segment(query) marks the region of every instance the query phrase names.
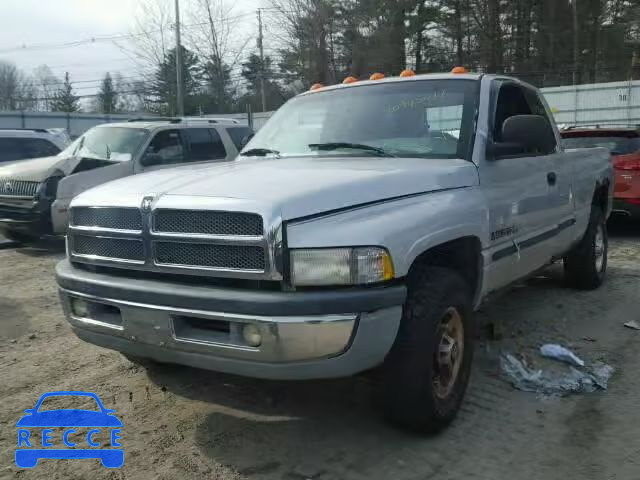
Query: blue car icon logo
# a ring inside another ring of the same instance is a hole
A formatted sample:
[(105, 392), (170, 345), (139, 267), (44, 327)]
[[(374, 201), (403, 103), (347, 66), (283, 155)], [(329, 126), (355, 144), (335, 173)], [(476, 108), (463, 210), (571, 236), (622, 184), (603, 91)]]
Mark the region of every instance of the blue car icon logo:
[[(79, 391), (47, 392), (42, 395), (33, 409), (25, 409), (26, 414), (17, 422), (18, 432), (18, 447), (15, 452), (15, 464), (21, 468), (34, 468), (40, 459), (100, 459), (105, 468), (120, 468), (124, 461), (124, 452), (120, 444), (122, 422), (114, 414), (114, 410), (106, 409), (95, 393)], [(42, 402), (52, 397), (89, 397), (95, 400), (99, 410), (89, 410), (74, 408), (41, 411)], [(100, 448), (100, 442), (96, 441), (95, 436), (101, 433), (101, 429), (110, 429), (110, 448)], [(70, 448), (53, 448), (53, 428), (64, 428), (62, 439), (65, 446)], [(86, 435), (78, 433), (77, 429), (85, 429), (90, 428)], [(88, 448), (73, 448), (86, 442)]]

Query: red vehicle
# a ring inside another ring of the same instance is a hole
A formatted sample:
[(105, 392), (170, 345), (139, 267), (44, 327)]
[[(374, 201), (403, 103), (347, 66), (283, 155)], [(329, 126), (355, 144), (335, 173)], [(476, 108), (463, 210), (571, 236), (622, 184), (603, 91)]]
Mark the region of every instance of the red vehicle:
[(593, 127), (581, 126), (568, 128), (561, 131), (565, 148), (575, 148), (604, 147), (609, 149), (612, 154), (615, 178), (614, 201), (613, 208), (614, 212), (619, 213), (636, 218), (640, 218), (640, 126), (632, 127), (619, 127), (609, 126)]

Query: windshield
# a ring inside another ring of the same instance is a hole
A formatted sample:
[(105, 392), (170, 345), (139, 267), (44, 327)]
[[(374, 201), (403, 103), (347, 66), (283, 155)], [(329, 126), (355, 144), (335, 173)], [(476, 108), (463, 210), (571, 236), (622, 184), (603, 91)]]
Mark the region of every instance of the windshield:
[(388, 156), (428, 158), (466, 158), (470, 156), (469, 145), (473, 136), (477, 97), (478, 81), (461, 80), (428, 80), (382, 83), (378, 85), (359, 86), (316, 92), (294, 98), (282, 107), (255, 136), (243, 151), (243, 155), (276, 153), (282, 156), (306, 155), (323, 156), (355, 156), (388, 154)]
[(79, 156), (98, 159), (115, 161), (125, 161), (130, 159), (148, 136), (149, 131), (141, 128), (119, 127), (112, 127), (102, 126), (91, 129), (65, 149), (59, 156)]
[(565, 148), (582, 148), (603, 147), (607, 149), (612, 153), (617, 154), (628, 154), (638, 150), (640, 150), (640, 138), (632, 138), (620, 136), (581, 136), (575, 137), (564, 138), (563, 143)]

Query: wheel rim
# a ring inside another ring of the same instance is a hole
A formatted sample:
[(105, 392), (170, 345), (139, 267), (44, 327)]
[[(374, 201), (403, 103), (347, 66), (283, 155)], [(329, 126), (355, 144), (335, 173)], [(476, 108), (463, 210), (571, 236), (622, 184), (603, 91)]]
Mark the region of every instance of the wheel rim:
[(595, 263), (596, 269), (599, 273), (603, 270), (605, 258), (605, 249), (606, 249), (604, 237), (604, 232), (603, 227), (600, 223), (597, 228), (594, 240), (594, 247)]
[(433, 384), (435, 393), (437, 397), (443, 399), (449, 396), (456, 382), (460, 370), (464, 355), (464, 329), (461, 315), (456, 308), (452, 307), (447, 309), (440, 322), (438, 330), (438, 341), (434, 361)]

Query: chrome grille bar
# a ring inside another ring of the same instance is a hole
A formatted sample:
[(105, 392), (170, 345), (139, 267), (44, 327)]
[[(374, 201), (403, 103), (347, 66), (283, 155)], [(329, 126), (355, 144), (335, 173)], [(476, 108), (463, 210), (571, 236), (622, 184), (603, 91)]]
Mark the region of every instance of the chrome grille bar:
[(5, 196), (28, 197), (34, 197), (36, 194), (40, 184), (40, 182), (33, 181), (19, 180), (7, 178), (0, 178), (0, 195)]
[(218, 236), (246, 236), (261, 237), (263, 233), (263, 221), (261, 216), (253, 213), (224, 211), (163, 209), (154, 210), (152, 225), (155, 233), (177, 233)]
[(222, 245), (198, 243), (168, 242), (153, 242), (154, 262), (159, 265), (192, 268), (222, 269), (261, 272), (265, 271), (265, 249), (260, 246), (236, 245)]
[(70, 257), (74, 261), (107, 266), (111, 265), (153, 272), (169, 272), (196, 275), (280, 280), (282, 276), (274, 261), (274, 229), (266, 230), (263, 214), (243, 211), (206, 209), (170, 208), (147, 209), (145, 204), (142, 208), (101, 206), (73, 206), (70, 213), (69, 244)]
[(138, 208), (91, 207), (90, 207), (74, 207), (70, 219), (71, 226), (88, 228), (93, 229), (100, 229), (134, 231), (142, 232), (142, 215)]
[(144, 263), (145, 259), (145, 252), (142, 240), (117, 238), (112, 237), (69, 234), (70, 248), (72, 255), (92, 259), (102, 259), (106, 260)]

